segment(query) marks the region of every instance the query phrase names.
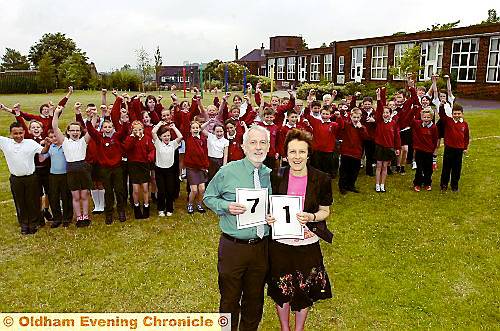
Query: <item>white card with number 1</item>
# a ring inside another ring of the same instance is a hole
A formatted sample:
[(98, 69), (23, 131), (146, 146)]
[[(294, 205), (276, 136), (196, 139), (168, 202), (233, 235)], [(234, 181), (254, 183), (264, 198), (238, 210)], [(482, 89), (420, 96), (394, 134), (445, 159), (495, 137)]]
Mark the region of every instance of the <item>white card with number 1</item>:
[(302, 199), (301, 197), (285, 195), (271, 195), (270, 198), (271, 215), (277, 220), (272, 225), (272, 239), (304, 239), (304, 228), (297, 219), (296, 214), (302, 211)]
[(237, 216), (237, 229), (242, 229), (252, 227), (259, 225), (267, 224), (266, 219), (268, 200), (268, 188), (257, 189), (236, 188), (235, 192), (236, 194), (236, 202), (246, 206), (246, 212)]

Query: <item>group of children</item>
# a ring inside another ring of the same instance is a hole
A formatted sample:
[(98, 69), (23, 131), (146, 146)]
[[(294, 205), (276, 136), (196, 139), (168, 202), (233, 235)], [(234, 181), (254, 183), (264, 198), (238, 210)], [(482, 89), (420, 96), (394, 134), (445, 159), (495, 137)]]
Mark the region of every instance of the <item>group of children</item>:
[[(115, 220), (115, 204), (118, 221), (125, 221), (127, 200), (132, 206), (135, 219), (145, 219), (150, 217), (150, 201), (156, 202), (159, 217), (172, 216), (182, 180), (187, 179), (187, 213), (205, 212), (202, 202), (205, 186), (225, 163), (244, 158), (242, 146), (244, 131), (251, 125), (261, 125), (270, 131), (270, 148), (264, 164), (274, 170), (287, 164), (283, 146), (287, 133), (293, 128), (304, 129), (313, 135), (313, 149), (310, 161), (312, 166), (338, 178), (339, 193), (359, 192), (355, 185), (364, 157), (367, 175), (376, 177), (375, 191), (386, 192), (386, 178), (391, 165), (396, 165), (396, 171), (404, 173), (407, 155), (412, 145), (416, 171), (413, 183), (415, 191), (430, 190), (437, 149), (443, 137), (445, 146), (440, 189), (446, 190), (451, 176), (451, 190), (458, 190), (462, 154), (467, 151), (469, 136), (467, 123), (463, 121), (463, 110), (454, 100), (450, 90), (438, 92), (435, 77), (430, 91), (416, 87), (411, 78), (407, 82), (407, 91), (400, 91), (388, 102), (384, 88), (377, 89), (376, 108), (371, 97), (366, 97), (358, 104), (359, 92), (335, 104), (336, 91), (324, 96), (322, 102), (316, 100), (314, 91), (310, 90), (305, 106), (290, 90), (287, 98), (271, 97), (270, 103), (265, 102), (259, 83), (253, 95), (250, 83), (244, 96), (235, 95), (230, 102), (230, 92), (219, 98), (217, 88), (213, 104), (204, 107), (196, 90), (191, 102), (179, 100), (175, 93), (171, 94), (172, 104), (167, 108), (161, 104), (162, 97), (142, 94), (131, 96), (113, 91), (115, 99), (111, 105), (106, 102), (107, 90), (102, 90), (100, 109), (89, 103), (82, 115), (82, 105), (77, 102), (74, 107), (74, 118), (62, 132), (59, 128), (59, 119), (72, 93), (72, 87), (58, 104), (47, 103), (40, 107), (40, 114), (24, 113), (18, 103), (10, 109), (2, 104), (0, 108), (15, 116), (16, 122), (11, 125), (11, 138), (1, 137), (0, 146), (6, 157), (11, 175), (11, 182), (27, 176), (38, 184), (32, 189), (40, 198), (35, 211), (26, 217), (26, 197), (12, 189), (22, 233), (32, 233), (47, 220), (52, 220), (51, 227), (68, 226), (76, 214), (76, 227), (90, 225), (89, 209), (90, 191), (94, 207), (93, 213), (104, 213), (106, 225)], [(16, 152), (25, 141), (30, 141), (30, 152), (22, 156)], [(435, 114), (439, 114), (439, 121), (435, 124)]]

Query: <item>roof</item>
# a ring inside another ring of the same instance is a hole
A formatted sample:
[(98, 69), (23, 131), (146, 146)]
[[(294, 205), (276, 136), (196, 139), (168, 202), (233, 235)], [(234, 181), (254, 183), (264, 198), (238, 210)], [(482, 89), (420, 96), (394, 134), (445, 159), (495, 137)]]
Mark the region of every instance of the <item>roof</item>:
[[(238, 61), (254, 62), (258, 62), (263, 60), (265, 58), (261, 56), (261, 49), (259, 48), (260, 49), (255, 49), (250, 52), (244, 56), (239, 59)], [(267, 49), (265, 51), (264, 49), (265, 56), (266, 55), (271, 51)]]

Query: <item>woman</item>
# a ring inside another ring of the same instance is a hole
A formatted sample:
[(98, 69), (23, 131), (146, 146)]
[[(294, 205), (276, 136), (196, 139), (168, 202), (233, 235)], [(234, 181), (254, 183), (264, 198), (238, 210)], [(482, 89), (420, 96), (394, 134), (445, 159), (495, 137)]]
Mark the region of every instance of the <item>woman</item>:
[[(329, 206), (333, 203), (330, 177), (326, 174), (307, 165), (307, 161), (311, 151), (312, 138), (310, 134), (302, 130), (292, 129), (287, 134), (284, 145), (289, 164), (287, 168), (282, 168), (272, 177), (273, 194), (300, 196), (304, 206), (303, 211), (296, 215), (297, 220), (304, 226), (304, 239), (286, 239), (272, 240), (269, 245), (270, 269), (268, 283), (268, 295), (275, 301), (277, 313), (280, 320), (281, 330), (289, 330), (289, 322), (290, 310), (295, 311), (295, 330), (303, 330), (308, 311), (315, 301), (332, 297), (329, 280), (324, 266), (319, 241), (320, 237), (331, 244), (333, 234), (327, 229), (325, 220), (330, 215)], [(267, 219), (268, 225), (276, 221), (272, 215), (268, 215)]]

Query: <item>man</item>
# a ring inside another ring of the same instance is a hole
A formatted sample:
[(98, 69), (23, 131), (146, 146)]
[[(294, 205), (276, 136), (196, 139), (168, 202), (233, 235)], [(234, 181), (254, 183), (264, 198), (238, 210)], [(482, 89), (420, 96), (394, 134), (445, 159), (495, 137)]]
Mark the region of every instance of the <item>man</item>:
[[(269, 131), (263, 127), (254, 125), (243, 136), (243, 147), (245, 158), (231, 162), (221, 168), (207, 187), (204, 197), (204, 203), (220, 217), (219, 225), (222, 231), (219, 244), (218, 263), (218, 281), (221, 298), (220, 303), (220, 312), (231, 313), (232, 330), (237, 330), (240, 323), (240, 330), (257, 330), (263, 311), (265, 277), (268, 269), (268, 241), (269, 229), (267, 225), (262, 225), (244, 229), (237, 229), (236, 215), (243, 214), (246, 210), (245, 206), (235, 202), (235, 188), (267, 188), (270, 195), (271, 191), (270, 174), (271, 170), (263, 164), (269, 149), (270, 141)], [(239, 317), (241, 310), (241, 322)]]
[[(0, 137), (0, 149), (4, 153), (8, 168), (11, 175), (9, 180), (19, 223), (21, 227), (21, 235), (35, 234), (37, 230), (38, 218), (40, 214), (40, 200), (38, 180), (35, 174), (35, 167), (34, 158), (36, 154), (46, 153), (50, 145), (50, 141), (45, 140), (45, 148), (31, 139), (24, 139), (25, 130), (20, 123), (15, 122), (10, 125), (10, 138)], [(0, 109), (5, 108), (1, 104)]]

